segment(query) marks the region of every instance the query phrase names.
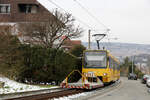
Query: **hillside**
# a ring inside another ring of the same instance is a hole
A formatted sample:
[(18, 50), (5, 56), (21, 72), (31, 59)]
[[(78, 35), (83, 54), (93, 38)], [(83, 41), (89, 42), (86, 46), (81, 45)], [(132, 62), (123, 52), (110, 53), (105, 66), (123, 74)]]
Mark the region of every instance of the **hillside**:
[[(137, 44), (123, 43), (110, 43), (102, 42), (104, 43), (100, 43), (100, 46), (101, 48), (104, 47), (109, 50), (110, 50), (113, 55), (119, 57), (123, 57), (135, 55), (144, 54), (150, 54), (149, 50), (150, 52), (150, 45), (141, 44)], [(91, 43), (91, 48), (93, 49), (97, 49), (97, 44), (95, 43)], [(88, 47), (88, 43), (87, 42), (83, 42), (83, 45), (86, 47)]]

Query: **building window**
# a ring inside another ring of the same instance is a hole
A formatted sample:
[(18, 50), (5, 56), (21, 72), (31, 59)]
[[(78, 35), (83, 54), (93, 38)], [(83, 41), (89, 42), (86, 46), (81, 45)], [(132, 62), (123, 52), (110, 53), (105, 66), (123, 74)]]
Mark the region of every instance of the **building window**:
[(10, 4), (0, 4), (0, 13), (5, 14), (10, 13)]
[(38, 5), (34, 4), (19, 4), (18, 7), (19, 7), (19, 11), (22, 13), (37, 13), (38, 11), (38, 7), (39, 9)]

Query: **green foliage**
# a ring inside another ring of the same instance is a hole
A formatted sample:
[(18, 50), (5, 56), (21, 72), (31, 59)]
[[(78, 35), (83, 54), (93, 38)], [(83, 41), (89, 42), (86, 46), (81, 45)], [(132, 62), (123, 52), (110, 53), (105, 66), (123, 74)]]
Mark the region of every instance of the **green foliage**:
[(136, 68), (134, 73), (138, 76), (137, 77), (141, 79), (142, 78), (144, 74), (138, 69), (137, 70)]
[(124, 64), (123, 62), (120, 66), (120, 74), (123, 76), (127, 76), (128, 74), (129, 66), (131, 66), (131, 62), (130, 62), (128, 57), (127, 56), (124, 60)]
[[(127, 57), (124, 59), (124, 63), (120, 65), (121, 70), (120, 68), (121, 71), (121, 75), (127, 76), (129, 73), (132, 73), (132, 62), (128, 60), (130, 59)], [(135, 69), (136, 67), (133, 63), (133, 72), (135, 72)]]
[(5, 86), (4, 88), (11, 88), (9, 86)]
[(55, 61), (57, 62), (55, 62), (56, 64), (56, 72), (55, 73), (59, 75), (57, 76), (66, 76), (64, 77), (57, 77), (57, 80), (62, 80), (73, 70), (77, 68), (75, 68), (76, 66), (77, 57), (76, 59), (75, 57), (70, 55), (71, 54), (64, 53), (61, 51), (57, 53)]
[(54, 86), (52, 85), (36, 85), (34, 86), (38, 86), (42, 88), (49, 88)]
[[(131, 62), (128, 69), (128, 73), (132, 73), (132, 64)], [(136, 67), (133, 63), (133, 72), (135, 72), (135, 69)]]
[(19, 71), (22, 70), (23, 65), (22, 62), (22, 57), (21, 55), (20, 57), (21, 53), (18, 49), (18, 48), (20, 44), (18, 38), (15, 36), (10, 35), (9, 33), (4, 33), (6, 34), (0, 34), (0, 43), (1, 41), (0, 48), (0, 74), (2, 74), (10, 78), (14, 78), (18, 76), (19, 75)]
[(75, 46), (71, 49), (70, 53), (77, 57), (82, 57), (83, 51), (87, 48), (82, 45), (77, 45)]
[(74, 69), (76, 69), (78, 59), (75, 57), (61, 50), (51, 49), (49, 49), (38, 46), (31, 47), (30, 45), (22, 45), (20, 48), (21, 51), (23, 52), (24, 62), (25, 67), (24, 70), (22, 70), (18, 78), (19, 81), (24, 82), (25, 80), (25, 78), (28, 82), (32, 82), (33, 81), (34, 83), (45, 82), (43, 83), (54, 81), (58, 82), (58, 83), (64, 79), (67, 75), (68, 74)]
[[(124, 62), (121, 66), (121, 70), (120, 68), (121, 72), (121, 75), (127, 76), (129, 73), (132, 73), (132, 62), (128, 60), (130, 59), (127, 57), (124, 59)], [(133, 72), (139, 77), (137, 78), (141, 78), (143, 75), (143, 74), (140, 70), (136, 68), (135, 64), (133, 62)]]
[[(39, 82), (45, 83), (55, 81), (58, 83), (65, 79), (65, 78), (72, 70), (81, 68), (81, 63), (79, 59), (72, 55), (68, 53), (65, 53), (64, 51), (51, 48), (41, 47), (43, 46), (20, 44), (16, 36), (7, 35), (6, 36), (0, 37), (0, 41), (2, 42), (0, 45), (0, 74), (1, 74), (10, 78), (21, 82), (25, 82), (27, 81), (31, 83), (41, 83)], [(4, 37), (6, 38), (4, 42)]]
[(128, 57), (127, 56), (124, 60), (124, 62), (121, 66), (121, 67), (125, 67), (126, 68), (130, 66), (131, 64), (131, 62), (130, 62)]

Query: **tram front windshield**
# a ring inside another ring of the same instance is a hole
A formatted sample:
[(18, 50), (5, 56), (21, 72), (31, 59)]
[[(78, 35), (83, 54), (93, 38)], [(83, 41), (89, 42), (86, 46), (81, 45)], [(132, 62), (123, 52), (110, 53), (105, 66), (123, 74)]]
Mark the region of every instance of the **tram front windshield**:
[(85, 68), (106, 68), (106, 52), (85, 52), (85, 63), (84, 61), (85, 65), (84, 63)]

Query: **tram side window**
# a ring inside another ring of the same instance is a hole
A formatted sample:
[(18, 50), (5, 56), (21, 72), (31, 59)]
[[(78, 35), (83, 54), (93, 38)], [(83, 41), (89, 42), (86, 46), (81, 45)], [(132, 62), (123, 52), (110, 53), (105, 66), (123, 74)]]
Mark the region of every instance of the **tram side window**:
[(120, 68), (120, 65), (118, 63), (117, 65), (117, 69), (119, 72)]
[(113, 60), (111, 58), (111, 67), (113, 70)]
[(119, 64), (115, 63), (115, 69), (118, 70), (118, 65)]
[(120, 65), (118, 63), (118, 72), (120, 69)]
[(116, 71), (116, 63), (114, 61), (114, 67)]
[(113, 69), (112, 60), (109, 56), (109, 68), (112, 69), (112, 67)]
[(115, 70), (115, 62), (113, 60), (113, 70)]
[(118, 70), (118, 64), (116, 62), (116, 70)]

